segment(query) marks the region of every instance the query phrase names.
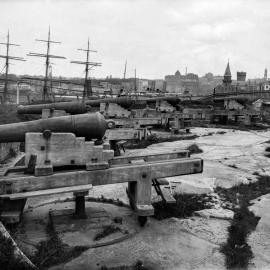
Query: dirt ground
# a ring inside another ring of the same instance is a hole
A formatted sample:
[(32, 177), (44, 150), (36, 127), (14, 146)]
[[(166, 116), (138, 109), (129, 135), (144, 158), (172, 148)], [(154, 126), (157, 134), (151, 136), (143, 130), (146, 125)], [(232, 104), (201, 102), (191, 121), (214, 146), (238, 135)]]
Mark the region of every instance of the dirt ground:
[[(220, 215), (210, 218), (208, 214), (184, 219), (172, 218), (160, 221), (150, 218), (147, 224), (144, 228), (139, 227), (135, 216), (129, 208), (106, 204), (88, 202), (87, 206), (98, 212), (106, 213), (103, 220), (93, 221), (97, 226), (85, 223), (78, 223), (65, 220), (66, 226), (56, 228), (62, 241), (71, 246), (79, 243), (89, 246), (93, 245), (93, 236), (103, 222), (109, 222), (116, 216), (121, 216), (124, 223), (120, 226), (127, 236), (125, 240), (103, 247), (93, 247), (84, 252), (78, 257), (66, 263), (49, 268), (52, 269), (99, 269), (103, 266), (114, 267), (134, 264), (137, 260), (141, 260), (148, 269), (225, 269), (224, 256), (219, 252), (220, 245), (226, 241), (227, 235), (227, 229), (230, 224), (230, 218)], [(204, 152), (192, 156), (204, 158), (204, 173), (198, 174), (167, 178), (171, 183), (173, 192), (211, 193), (216, 185), (228, 188), (242, 182), (246, 183), (257, 180), (254, 172), (270, 175), (270, 159), (264, 156), (267, 143), (270, 137), (270, 131), (241, 131), (224, 129), (202, 128), (194, 128), (191, 132), (201, 136), (193, 140), (179, 141), (151, 145), (147, 149), (131, 150), (127, 151), (126, 155), (137, 153), (155, 153), (167, 150), (173, 151), (186, 148), (189, 144), (196, 143)], [(73, 202), (61, 202), (65, 197), (48, 197), (32, 199), (27, 202), (21, 233), (17, 235), (17, 242), (26, 253), (34, 251), (33, 245), (46, 238), (45, 227), (47, 223), (49, 210), (73, 208)], [(256, 214), (262, 217), (256, 229), (249, 238), (249, 244), (252, 248), (255, 256), (251, 264), (251, 269), (266, 269), (270, 267), (269, 230), (270, 217), (266, 210), (270, 204), (269, 196), (265, 196), (263, 200), (257, 201), (253, 207)], [(119, 199), (127, 204), (125, 184), (94, 187), (88, 196)], [(123, 234), (119, 233), (112, 237), (116, 239), (121, 238)], [(68, 193), (66, 197), (72, 197)], [(109, 237), (106, 241), (111, 241)]]

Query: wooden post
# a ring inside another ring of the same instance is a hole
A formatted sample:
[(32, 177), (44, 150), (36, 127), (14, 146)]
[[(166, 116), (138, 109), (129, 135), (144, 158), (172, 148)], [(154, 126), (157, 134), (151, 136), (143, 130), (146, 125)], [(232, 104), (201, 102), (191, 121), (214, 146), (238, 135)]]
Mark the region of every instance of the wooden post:
[(152, 184), (152, 180), (150, 171), (146, 172), (142, 172), (141, 177), (136, 183), (135, 188), (135, 201), (134, 199), (135, 204), (135, 208), (138, 215), (139, 216), (150, 216), (154, 214), (154, 210), (151, 203)]
[(86, 219), (87, 217), (85, 210), (85, 196), (89, 194), (89, 191), (84, 191), (80, 192), (74, 192), (75, 200), (75, 209), (74, 218), (77, 219)]
[[(140, 180), (139, 178), (137, 182), (133, 181), (128, 183), (127, 195), (128, 195), (130, 203), (131, 208), (135, 210), (138, 216), (138, 220), (141, 226), (143, 226), (146, 224), (148, 216), (152, 216), (154, 214), (154, 210), (152, 205), (151, 202), (152, 184), (152, 180), (151, 171), (149, 170), (143, 170), (140, 175)], [(133, 164), (141, 164), (145, 163), (143, 159), (139, 160), (133, 161), (130, 162)]]

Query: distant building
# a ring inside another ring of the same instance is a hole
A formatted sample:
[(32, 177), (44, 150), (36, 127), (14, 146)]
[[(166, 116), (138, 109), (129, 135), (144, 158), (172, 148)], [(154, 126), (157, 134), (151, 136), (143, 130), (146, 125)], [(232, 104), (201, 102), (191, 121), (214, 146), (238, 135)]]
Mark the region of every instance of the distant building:
[(136, 87), (137, 91), (142, 92), (147, 92), (148, 88), (149, 90), (149, 85), (148, 80), (144, 79), (136, 79)]
[(200, 94), (199, 87), (199, 78), (197, 74), (189, 73), (185, 75), (182, 80), (183, 84), (184, 87), (187, 92), (193, 95), (198, 95)]
[(214, 88), (214, 93), (217, 95), (236, 94), (242, 92), (240, 93), (247, 92), (252, 92), (265, 91), (270, 90), (270, 85), (266, 78), (259, 79), (249, 80), (246, 81), (246, 72), (240, 71), (242, 72), (237, 72), (237, 80), (233, 82), (232, 78), (229, 64), (228, 62), (223, 78), (223, 82)]
[(229, 63), (228, 61), (226, 69), (224, 74), (223, 83), (225, 86), (229, 86), (232, 82), (231, 77), (231, 73)]
[(204, 75), (206, 76), (204, 76), (207, 81), (213, 81), (214, 77), (213, 73), (209, 72)]
[(166, 83), (165, 81), (160, 79), (161, 80), (154, 80), (153, 90), (157, 92), (165, 92), (166, 90)]
[(112, 95), (116, 95), (119, 94), (122, 87), (122, 85), (117, 83), (113, 83), (105, 81), (101, 82), (100, 81), (100, 85), (101, 85), (103, 89), (101, 92), (101, 90), (98, 92), (111, 93)]
[(237, 72), (237, 80), (238, 82), (242, 81), (245, 82), (246, 80), (246, 72)]
[(209, 95), (213, 93), (213, 89), (217, 86), (221, 84), (222, 84), (223, 78), (223, 76), (218, 75), (218, 76), (211, 74), (213, 73), (207, 72), (203, 77), (199, 78), (199, 81), (200, 95)]
[(177, 71), (176, 70), (175, 75), (167, 75), (165, 76), (166, 86), (166, 91), (172, 93), (183, 93), (185, 89), (184, 88), (182, 84), (181, 75), (179, 71)]
[(179, 71), (180, 70), (176, 70), (175, 75), (167, 75), (165, 76), (166, 86), (166, 91), (172, 93), (183, 94), (184, 92), (188, 92), (195, 95), (199, 94), (199, 78), (197, 74), (189, 73), (185, 75), (181, 75)]
[(153, 80), (149, 81), (149, 86), (148, 91), (151, 92), (155, 92), (159, 93), (166, 92), (166, 82), (164, 80), (160, 79), (155, 79), (157, 80)]

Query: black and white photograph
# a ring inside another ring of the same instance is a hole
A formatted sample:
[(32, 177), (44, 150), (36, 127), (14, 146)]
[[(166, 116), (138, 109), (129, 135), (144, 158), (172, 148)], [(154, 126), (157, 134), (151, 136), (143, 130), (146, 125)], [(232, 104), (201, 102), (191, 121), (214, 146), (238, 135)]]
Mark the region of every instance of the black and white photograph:
[(269, 270), (270, 265), (270, 74), (270, 1), (264, 0), (0, 0), (0, 270)]

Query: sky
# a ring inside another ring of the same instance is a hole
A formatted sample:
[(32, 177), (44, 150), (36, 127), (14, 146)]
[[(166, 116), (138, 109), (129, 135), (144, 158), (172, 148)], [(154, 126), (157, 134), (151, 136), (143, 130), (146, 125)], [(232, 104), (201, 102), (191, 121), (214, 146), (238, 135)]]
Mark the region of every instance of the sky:
[[(127, 59), (127, 66), (126, 77), (134, 77), (135, 67), (139, 78), (160, 79), (169, 74), (174, 74), (178, 69), (183, 75), (187, 66), (187, 72), (195, 73), (201, 76), (208, 72), (223, 75), (229, 58), (233, 79), (238, 71), (246, 71), (248, 78), (263, 77), (264, 69), (268, 67), (270, 72), (270, 1), (265, 0), (140, 0), (0, 0), (0, 42), (4, 42), (9, 28), (11, 42), (21, 44), (21, 47), (12, 47), (10, 54), (26, 58), (26, 62), (13, 61), (9, 72), (19, 74), (43, 75), (45, 71), (45, 58), (25, 56), (30, 52), (37, 52), (44, 53), (47, 45), (34, 39), (47, 39), (49, 25), (51, 29), (51, 36), (53, 40), (63, 42), (59, 44), (52, 44), (51, 54), (66, 56), (65, 60), (53, 59), (53, 76), (84, 77), (84, 66), (69, 63), (73, 60), (85, 61), (86, 54), (76, 48), (86, 48), (88, 36), (91, 48), (99, 52), (90, 54), (91, 61), (101, 62), (102, 66), (90, 71), (90, 77), (102, 78), (111, 75), (119, 78), (123, 77), (125, 63)], [(0, 45), (0, 54), (5, 54), (5, 46)], [(4, 59), (0, 59), (0, 72), (4, 66)]]

